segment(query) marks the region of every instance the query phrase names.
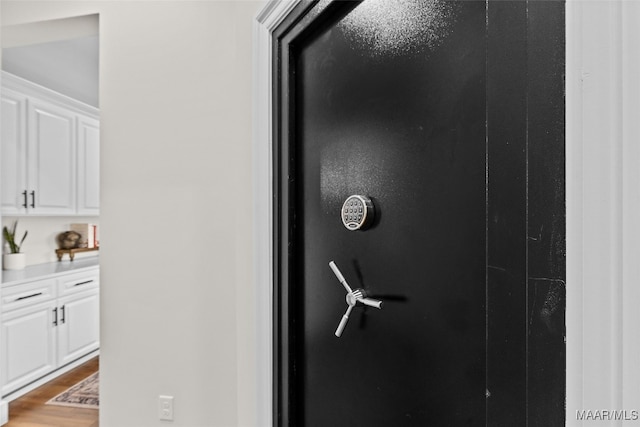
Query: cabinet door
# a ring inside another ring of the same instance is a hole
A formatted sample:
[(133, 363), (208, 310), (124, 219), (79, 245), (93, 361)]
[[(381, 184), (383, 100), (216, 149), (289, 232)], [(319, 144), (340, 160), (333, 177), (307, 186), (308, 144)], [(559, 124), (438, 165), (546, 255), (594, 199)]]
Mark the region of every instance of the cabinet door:
[(99, 121), (94, 119), (80, 116), (78, 120), (78, 209), (77, 213), (81, 215), (99, 215), (100, 190), (100, 144)]
[(58, 330), (58, 361), (60, 367), (94, 350), (99, 348), (99, 290), (91, 291), (80, 293), (59, 299), (60, 320)]
[(54, 301), (2, 314), (2, 339), (0, 343), (1, 361), (0, 378), (3, 396), (47, 374), (56, 368), (56, 331), (54, 310), (56, 306)]
[(2, 89), (0, 109), (1, 113), (1, 151), (0, 155), (2, 176), (0, 181), (1, 209), (2, 214), (9, 215), (20, 215), (26, 212), (26, 164), (26, 97), (10, 90)]
[(67, 110), (41, 101), (29, 99), (28, 104), (28, 130), (28, 170), (29, 214), (40, 215), (75, 214), (75, 196), (76, 192), (75, 179), (76, 174), (75, 119), (74, 114)]

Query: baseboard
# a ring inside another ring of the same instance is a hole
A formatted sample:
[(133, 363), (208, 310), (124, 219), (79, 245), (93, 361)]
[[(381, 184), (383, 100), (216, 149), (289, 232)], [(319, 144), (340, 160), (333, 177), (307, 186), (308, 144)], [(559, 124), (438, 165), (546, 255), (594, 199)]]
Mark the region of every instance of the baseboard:
[(0, 425), (4, 425), (4, 424), (8, 423), (8, 402), (4, 400), (0, 401)]
[[(75, 368), (91, 359), (99, 354), (99, 349), (92, 352), (60, 368), (41, 378), (3, 397), (4, 401), (0, 402), (6, 404), (14, 400), (35, 389), (57, 377)], [(3, 415), (0, 411), (0, 417)]]

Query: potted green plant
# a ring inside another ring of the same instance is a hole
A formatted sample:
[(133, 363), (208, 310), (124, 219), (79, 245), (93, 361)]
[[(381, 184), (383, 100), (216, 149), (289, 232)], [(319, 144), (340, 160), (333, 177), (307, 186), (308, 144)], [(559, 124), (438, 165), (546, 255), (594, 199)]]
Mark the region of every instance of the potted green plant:
[(15, 221), (10, 231), (5, 225), (3, 231), (4, 238), (9, 250), (8, 253), (3, 254), (3, 265), (5, 270), (17, 270), (25, 268), (26, 264), (26, 254), (20, 252), (21, 247), (29, 232), (25, 231), (19, 243), (16, 243), (16, 230), (18, 221)]

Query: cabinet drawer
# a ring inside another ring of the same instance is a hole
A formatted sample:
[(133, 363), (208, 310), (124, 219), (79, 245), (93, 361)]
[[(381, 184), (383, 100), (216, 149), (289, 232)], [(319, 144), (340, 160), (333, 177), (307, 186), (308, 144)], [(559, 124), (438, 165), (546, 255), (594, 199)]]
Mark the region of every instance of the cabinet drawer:
[(58, 293), (58, 297), (61, 297), (99, 287), (99, 269), (62, 276), (57, 279)]
[(1, 289), (2, 307), (2, 313), (32, 305), (52, 299), (56, 297), (55, 291), (56, 279), (46, 279), (22, 284)]

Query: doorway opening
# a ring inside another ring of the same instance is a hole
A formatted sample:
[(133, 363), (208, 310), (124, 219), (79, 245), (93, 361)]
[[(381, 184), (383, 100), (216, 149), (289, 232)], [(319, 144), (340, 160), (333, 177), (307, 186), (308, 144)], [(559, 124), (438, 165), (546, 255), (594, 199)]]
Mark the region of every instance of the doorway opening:
[[(1, 112), (2, 116), (0, 213), (3, 226), (11, 230), (15, 225), (19, 233), (29, 231), (19, 252), (26, 254), (26, 265), (22, 270), (2, 270), (3, 303), (0, 307), (0, 385), (2, 404), (9, 404), (8, 425), (12, 425), (14, 412), (21, 423), (55, 417), (56, 411), (65, 412), (64, 407), (50, 405), (44, 394), (59, 394), (64, 384), (97, 371), (100, 343), (99, 328), (100, 275), (99, 271), (100, 179), (99, 15), (88, 15), (2, 27)], [(97, 424), (98, 410), (92, 410)]]

